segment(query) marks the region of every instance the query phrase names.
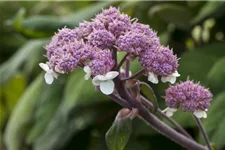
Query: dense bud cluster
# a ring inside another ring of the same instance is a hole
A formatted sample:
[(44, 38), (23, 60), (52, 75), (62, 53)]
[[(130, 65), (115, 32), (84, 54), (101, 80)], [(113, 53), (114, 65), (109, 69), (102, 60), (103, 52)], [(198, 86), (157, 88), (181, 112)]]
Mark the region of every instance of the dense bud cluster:
[(212, 95), (210, 91), (199, 84), (196, 84), (192, 81), (188, 81), (190, 80), (183, 82), (170, 87), (166, 90), (166, 94), (165, 98), (167, 106), (170, 108), (176, 109), (180, 107), (183, 111), (192, 112), (198, 117), (200, 118), (202, 117), (206, 118), (207, 117), (206, 112), (210, 105), (210, 102), (212, 98)]

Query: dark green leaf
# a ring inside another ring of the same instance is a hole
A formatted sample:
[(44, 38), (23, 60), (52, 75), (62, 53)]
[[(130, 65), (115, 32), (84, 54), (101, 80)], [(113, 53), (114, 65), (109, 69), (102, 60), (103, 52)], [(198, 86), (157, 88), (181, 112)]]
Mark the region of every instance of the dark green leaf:
[(224, 84), (225, 78), (225, 57), (224, 57), (220, 59), (212, 66), (212, 67), (209, 72), (207, 76), (207, 82), (209, 85), (211, 90), (215, 93), (219, 92), (220, 91), (225, 89), (225, 82)]
[(225, 113), (225, 108), (224, 110), (225, 102), (225, 91), (224, 91), (218, 95), (214, 98), (213, 98), (211, 107), (209, 108), (207, 120), (206, 118), (203, 122), (203, 124), (210, 139), (216, 145), (217, 149), (220, 149), (225, 146), (224, 140), (225, 138), (225, 129), (224, 131), (225, 123), (225, 117), (224, 119)]
[(169, 4), (159, 4), (152, 7), (149, 12), (150, 16), (158, 15), (161, 19), (167, 22), (175, 24), (178, 28), (179, 27), (183, 29), (186, 29), (190, 27), (189, 22), (192, 18), (193, 17), (191, 11), (186, 7), (179, 5), (175, 4), (171, 4), (167, 3)]
[(218, 17), (224, 14), (225, 12), (225, 8), (224, 10), (225, 4), (225, 2), (219, 1), (221, 2), (217, 1), (218, 2), (212, 1), (208, 1), (201, 9), (197, 15), (191, 22), (193, 24), (197, 24), (203, 21), (208, 18), (213, 17)]
[(26, 18), (22, 21), (23, 17), (20, 17), (25, 14), (19, 11), (19, 12), (17, 16), (19, 18), (14, 19), (7, 24), (9, 24), (13, 25), (17, 31), (29, 37), (36, 37), (34, 38), (41, 37), (47, 37), (51, 35), (55, 32), (57, 32), (57, 30), (66, 26), (70, 28), (75, 28), (73, 27), (80, 25), (78, 24), (84, 20), (88, 20), (100, 11), (102, 7), (103, 8), (115, 3), (114, 1), (107, 1), (105, 2), (98, 2), (88, 6), (80, 9), (71, 14), (67, 15), (68, 16), (59, 17), (51, 15), (45, 16), (33, 16)]
[(118, 117), (123, 110), (123, 108), (118, 114), (115, 120), (109, 130), (107, 131), (106, 136), (106, 141), (108, 149), (109, 150), (124, 150), (125, 147), (130, 137), (132, 130), (132, 120), (131, 118), (127, 116), (123, 117)]

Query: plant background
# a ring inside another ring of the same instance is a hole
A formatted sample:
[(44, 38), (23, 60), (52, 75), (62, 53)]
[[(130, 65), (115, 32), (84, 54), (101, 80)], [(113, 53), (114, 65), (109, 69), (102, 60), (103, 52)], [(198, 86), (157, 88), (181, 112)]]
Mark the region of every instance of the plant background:
[[(122, 2), (116, 1), (95, 2), (91, 1), (72, 1), (64, 2), (60, 1), (20, 2), (14, 2), (0, 2), (0, 14), (1, 18), (0, 27), (0, 109), (0, 149), (7, 150), (101, 150), (107, 149), (104, 138), (105, 133), (111, 125), (116, 114), (120, 107), (99, 92), (96, 92), (90, 81), (84, 81), (84, 73), (80, 68), (75, 72), (70, 74), (62, 75), (50, 86), (44, 83), (43, 72), (39, 67), (37, 63), (46, 61), (45, 54), (44, 46), (49, 42), (52, 35), (60, 28), (66, 26), (72, 28), (78, 25), (81, 21), (90, 19), (103, 8), (106, 8), (111, 5), (120, 7), (121, 11), (127, 13), (133, 17), (137, 17), (141, 23), (149, 24), (153, 29), (157, 31), (161, 39), (161, 43), (165, 45), (169, 45), (178, 56), (181, 57), (180, 62), (179, 72), (181, 76), (178, 80), (184, 80), (188, 77), (210, 88), (214, 96), (212, 101), (212, 105), (208, 112), (208, 118), (202, 120), (210, 139), (217, 150), (225, 149), (225, 45), (224, 39), (225, 29), (225, 2), (203, 1), (158, 2), (136, 1), (126, 1)], [(125, 150), (184, 149), (179, 146), (168, 139), (160, 135), (138, 119), (133, 120), (133, 129), (132, 136)], [(178, 112), (173, 118), (183, 126), (195, 139), (204, 144), (193, 119), (189, 113)], [(155, 91), (161, 108), (165, 108), (163, 99), (164, 91), (168, 84), (151, 85)], [(139, 66), (134, 62), (132, 69), (133, 72), (138, 70)]]

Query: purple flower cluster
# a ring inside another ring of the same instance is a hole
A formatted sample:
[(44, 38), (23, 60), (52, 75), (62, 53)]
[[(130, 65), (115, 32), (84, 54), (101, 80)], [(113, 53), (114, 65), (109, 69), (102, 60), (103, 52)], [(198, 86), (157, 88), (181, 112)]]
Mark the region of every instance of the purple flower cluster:
[(206, 111), (210, 105), (210, 102), (212, 98), (212, 95), (210, 91), (202, 86), (193, 82), (188, 80), (188, 81), (177, 84), (173, 86), (171, 86), (166, 90), (166, 94), (165, 98), (167, 106), (171, 108), (177, 108), (181, 107), (183, 111), (193, 112), (196, 111)]
[(173, 73), (177, 70), (178, 66), (178, 63), (176, 55), (173, 54), (171, 50), (167, 47), (161, 46), (157, 46), (159, 47), (154, 47), (150, 50), (149, 51), (145, 51), (139, 58), (139, 60), (141, 64), (147, 71), (148, 72), (152, 72), (157, 75), (163, 76), (167, 76)]
[(85, 21), (79, 24), (79, 26), (73, 29), (64, 28), (54, 35), (51, 42), (46, 46), (49, 68), (58, 73), (65, 73), (73, 71), (79, 66), (90, 66), (92, 75), (105, 74), (113, 68), (115, 63), (112, 57), (112, 49), (118, 48), (118, 51), (123, 51), (135, 56), (138, 57), (141, 64), (147, 72), (150, 72), (157, 76), (159, 75), (166, 77), (170, 75), (176, 71), (178, 66), (177, 58), (168, 47), (162, 47), (156, 33), (149, 26), (137, 22), (137, 19), (131, 19), (128, 15), (120, 13), (119, 9), (112, 7), (108, 9), (103, 9), (101, 13), (96, 15), (97, 16), (90, 21)]

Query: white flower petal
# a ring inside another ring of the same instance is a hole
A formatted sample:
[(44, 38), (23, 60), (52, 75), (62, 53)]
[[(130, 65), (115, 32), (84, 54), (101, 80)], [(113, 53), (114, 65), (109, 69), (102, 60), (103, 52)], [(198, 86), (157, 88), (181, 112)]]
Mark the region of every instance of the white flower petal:
[(205, 111), (203, 114), (203, 118), (207, 118), (207, 113)]
[(181, 76), (180, 75), (176, 70), (172, 75), (172, 76), (177, 77)]
[(83, 70), (84, 70), (85, 73), (91, 73), (91, 68), (88, 66), (84, 66)]
[(48, 65), (43, 63), (39, 63), (39, 65), (43, 70), (47, 72), (47, 71), (51, 70), (50, 69)]
[(99, 86), (101, 82), (102, 82), (107, 80), (105, 76), (101, 75), (99, 75), (95, 76), (92, 80), (92, 82), (95, 86)]
[(109, 80), (113, 79), (119, 75), (119, 72), (115, 71), (111, 71), (109, 72), (104, 76)]
[(166, 116), (170, 117), (174, 115), (172, 114), (175, 112), (170, 111), (166, 111)]
[(59, 68), (56, 64), (55, 69), (55, 71), (59, 73), (64, 74), (65, 72), (59, 69)]
[(57, 79), (58, 75), (58, 74), (51, 69), (46, 73), (49, 73), (53, 75), (53, 77)]
[(176, 81), (176, 77), (179, 77), (181, 75), (176, 71), (170, 75), (166, 76), (167, 77), (162, 77), (161, 80), (163, 83), (167, 82), (171, 82), (169, 83), (174, 84)]
[(157, 75), (153, 74), (155, 73), (149, 72), (148, 77), (148, 81), (153, 82), (151, 83), (157, 84), (159, 82), (158, 79)]
[(102, 82), (100, 84), (100, 88), (101, 92), (105, 94), (106, 95), (112, 94), (114, 90), (114, 82), (111, 80), (106, 80), (108, 81)]
[(91, 77), (91, 73), (87, 73), (84, 78), (86, 79), (84, 80), (87, 80)]
[(45, 82), (48, 84), (52, 84), (52, 83), (54, 79), (53, 75), (50, 73), (45, 73), (44, 78), (45, 78)]
[(194, 111), (193, 115), (194, 114), (197, 118), (206, 118), (207, 116), (207, 115), (205, 111), (198, 110)]

